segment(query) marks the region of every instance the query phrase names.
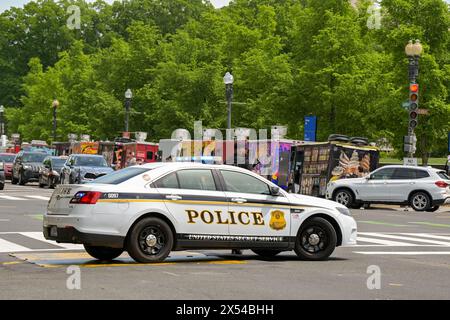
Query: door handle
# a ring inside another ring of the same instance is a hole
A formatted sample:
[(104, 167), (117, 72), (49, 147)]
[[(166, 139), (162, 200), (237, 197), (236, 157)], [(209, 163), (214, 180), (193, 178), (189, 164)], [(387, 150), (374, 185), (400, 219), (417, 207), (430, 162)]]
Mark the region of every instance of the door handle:
[(166, 199), (177, 201), (175, 200), (181, 200), (182, 198), (181, 196), (177, 195), (166, 195)]
[(247, 201), (246, 199), (240, 198), (232, 198), (231, 201), (235, 203), (246, 203)]

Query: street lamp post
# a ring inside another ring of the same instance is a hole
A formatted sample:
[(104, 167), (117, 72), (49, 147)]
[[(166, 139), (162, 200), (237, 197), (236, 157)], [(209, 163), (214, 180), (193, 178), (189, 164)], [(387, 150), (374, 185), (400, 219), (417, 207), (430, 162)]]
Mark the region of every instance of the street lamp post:
[(410, 40), (405, 48), (405, 52), (408, 57), (409, 61), (409, 76), (410, 88), (409, 111), (409, 115), (408, 136), (405, 137), (405, 151), (408, 155), (409, 158), (413, 158), (416, 148), (416, 142), (417, 140), (415, 135), (414, 130), (417, 125), (418, 111), (418, 91), (419, 87), (416, 81), (419, 74), (419, 60), (421, 53), (422, 55), (423, 48), (419, 40), (414, 41)]
[(131, 89), (128, 89), (125, 93), (125, 112), (126, 110), (125, 119), (125, 132), (129, 132), (129, 114), (131, 106), (132, 93)]
[(53, 141), (55, 142), (57, 139), (57, 109), (59, 106), (59, 101), (56, 99), (54, 99), (52, 103), (53, 111)]
[(232, 109), (233, 89), (233, 85), (234, 79), (233, 75), (229, 72), (227, 72), (224, 77), (223, 79), (226, 87), (226, 95), (228, 110), (227, 125), (227, 129), (229, 129), (227, 134), (230, 134), (231, 130), (231, 115)]
[(4, 110), (5, 110), (3, 105), (0, 105), (0, 136), (3, 136), (5, 131), (4, 128), (4, 122), (3, 118), (4, 114)]

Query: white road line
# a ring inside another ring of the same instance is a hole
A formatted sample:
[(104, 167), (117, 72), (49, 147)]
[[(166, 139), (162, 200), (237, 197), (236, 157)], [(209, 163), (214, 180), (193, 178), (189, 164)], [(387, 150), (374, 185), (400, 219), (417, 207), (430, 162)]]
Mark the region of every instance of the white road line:
[(11, 220), (9, 219), (0, 219), (0, 222), (8, 222)]
[(378, 251), (358, 252), (354, 251), (354, 253), (362, 254), (367, 255), (450, 255), (450, 251), (435, 251), (431, 252), (425, 251), (408, 251), (396, 252), (382, 251), (384, 252)]
[(43, 200), (48, 201), (50, 198), (51, 197), (37, 196), (30, 195), (32, 196), (26, 196), (24, 197), (31, 198), (41, 200)]
[(409, 237), (401, 236), (387, 234), (375, 233), (366, 232), (362, 233), (358, 233), (360, 234), (368, 236), (373, 236), (383, 238), (393, 239), (411, 241), (425, 243), (443, 246), (450, 246), (450, 242), (439, 241), (413, 237)]
[(433, 239), (444, 240), (449, 240), (450, 242), (450, 236), (443, 236), (430, 234), (420, 233), (402, 233), (402, 235), (406, 235), (413, 236), (429, 238)]
[(20, 198), (11, 196), (1, 195), (0, 194), (0, 198), (8, 200), (19, 200), (17, 201), (28, 200), (26, 199)]
[(72, 250), (79, 250), (83, 249), (83, 245), (71, 244), (64, 244), (58, 243), (55, 241), (48, 240), (44, 237), (42, 232), (19, 232), (21, 235), (37, 240), (48, 243), (61, 248)]
[(0, 253), (16, 252), (21, 251), (19, 252), (32, 251), (32, 249), (22, 246), (16, 244), (5, 240), (0, 238)]
[(381, 244), (379, 245), (394, 246), (417, 246), (414, 244), (404, 242), (400, 242), (387, 240), (371, 238), (362, 237), (358, 236), (357, 238), (357, 242), (361, 241), (363, 242)]

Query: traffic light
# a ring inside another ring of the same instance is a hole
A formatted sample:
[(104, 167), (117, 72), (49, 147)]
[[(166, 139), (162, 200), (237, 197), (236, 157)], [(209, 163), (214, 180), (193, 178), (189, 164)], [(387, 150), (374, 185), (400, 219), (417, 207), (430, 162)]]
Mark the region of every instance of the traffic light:
[(409, 128), (413, 130), (417, 127), (418, 121), (418, 105), (419, 85), (416, 83), (412, 83), (410, 84), (409, 105)]

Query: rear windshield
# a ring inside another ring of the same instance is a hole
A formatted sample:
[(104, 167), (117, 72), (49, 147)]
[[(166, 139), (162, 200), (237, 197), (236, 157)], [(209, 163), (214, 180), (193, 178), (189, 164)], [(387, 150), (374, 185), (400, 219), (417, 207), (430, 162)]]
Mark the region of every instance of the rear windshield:
[(0, 162), (5, 162), (10, 163), (14, 162), (15, 155), (13, 154), (9, 155), (0, 155)]
[(109, 174), (96, 179), (88, 183), (92, 183), (109, 184), (116, 185), (126, 181), (132, 178), (148, 171), (151, 169), (145, 168), (134, 167), (131, 167), (113, 172)]
[(437, 172), (438, 176), (441, 178), (446, 180), (450, 180), (450, 178), (444, 171), (441, 171)]

